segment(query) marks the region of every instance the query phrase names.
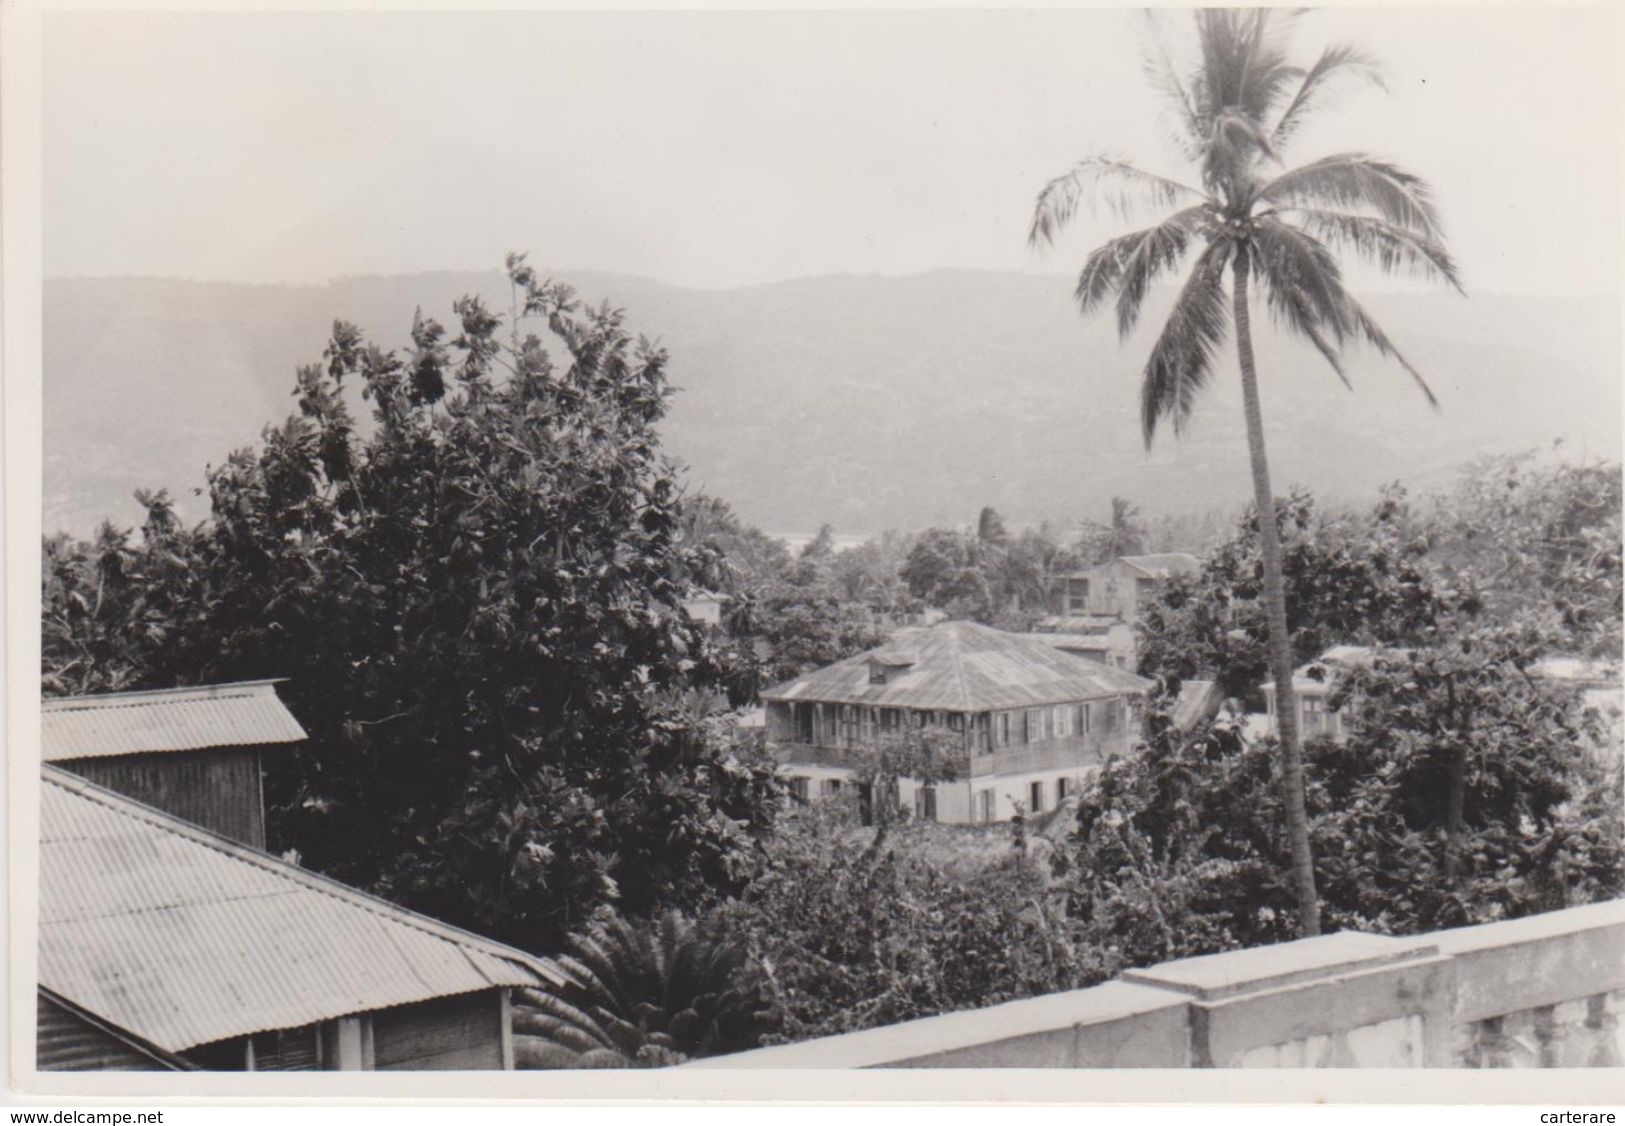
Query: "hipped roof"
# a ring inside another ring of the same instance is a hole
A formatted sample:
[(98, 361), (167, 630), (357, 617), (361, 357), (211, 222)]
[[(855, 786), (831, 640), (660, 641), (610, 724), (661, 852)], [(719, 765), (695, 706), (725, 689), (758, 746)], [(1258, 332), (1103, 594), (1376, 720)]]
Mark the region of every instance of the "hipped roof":
[(1056, 648), (1053, 642), (960, 620), (898, 630), (883, 649), (886, 653), (907, 652), (916, 658), (907, 668), (889, 670), (884, 683), (871, 683), (870, 664), (879, 650), (871, 650), (780, 684), (760, 695), (768, 701), (811, 701), (968, 712), (1079, 701), (1146, 692), (1152, 682)]

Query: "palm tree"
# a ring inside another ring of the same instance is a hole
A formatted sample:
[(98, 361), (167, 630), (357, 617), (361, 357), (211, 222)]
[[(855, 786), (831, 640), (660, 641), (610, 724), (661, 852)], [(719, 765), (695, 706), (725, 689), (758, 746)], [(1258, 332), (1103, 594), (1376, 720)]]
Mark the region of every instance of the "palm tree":
[(600, 920), (568, 941), (573, 953), (555, 960), (566, 984), (556, 991), (523, 990), (515, 1003), (515, 1064), (524, 1069), (653, 1067), (672, 1065), (693, 1058), (743, 1051), (755, 1047), (776, 1022), (763, 973), (752, 961), (742, 938), (731, 934), (722, 916), (712, 915), (693, 923), (678, 912), (672, 910), (644, 924), (616, 915)]
[(1354, 152), (1332, 155), (1286, 170), (1279, 155), (1336, 82), (1350, 76), (1380, 83), (1374, 59), (1352, 46), (1331, 46), (1307, 69), (1287, 63), (1286, 42), (1295, 14), (1277, 10), (1208, 9), (1194, 13), (1201, 61), (1182, 70), (1153, 26), (1146, 66), (1153, 83), (1170, 101), (1183, 156), (1200, 171), (1200, 187), (1157, 175), (1106, 155), (1090, 156), (1044, 187), (1037, 200), (1028, 240), (1049, 243), (1083, 202), (1106, 203), (1125, 219), (1147, 207), (1170, 212), (1153, 226), (1111, 239), (1087, 256), (1074, 295), (1086, 316), (1114, 295), (1120, 335), (1132, 332), (1151, 284), (1195, 253), (1195, 260), (1143, 369), (1140, 418), (1147, 447), (1163, 420), (1182, 431), (1233, 321), (1239, 363), (1264, 574), (1264, 596), (1279, 705), (1280, 779), (1302, 933), (1319, 934), (1319, 914), (1308, 834), (1279, 543), (1251, 340), (1248, 285), (1257, 281), (1276, 320), (1312, 345), (1347, 385), (1341, 354), (1344, 345), (1362, 340), (1406, 369), (1432, 405), (1438, 404), (1427, 384), (1345, 287), (1334, 250), (1350, 252), (1390, 273), (1405, 271), (1460, 287), (1426, 183), (1391, 163)]

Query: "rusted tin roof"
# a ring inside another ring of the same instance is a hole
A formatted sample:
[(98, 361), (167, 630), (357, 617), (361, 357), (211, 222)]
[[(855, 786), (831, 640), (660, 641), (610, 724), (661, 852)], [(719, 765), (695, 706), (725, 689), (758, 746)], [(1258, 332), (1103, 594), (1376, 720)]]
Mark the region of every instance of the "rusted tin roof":
[(42, 759), (48, 762), (149, 752), (193, 750), (212, 747), (291, 743), (306, 739), (306, 733), (280, 700), (275, 689), (276, 681), (267, 680), (200, 687), (44, 699), (42, 703)]
[(294, 1028), (346, 1015), (502, 986), (532, 986), (559, 978), (543, 960), (419, 915), (161, 813), (48, 765), (42, 768), (39, 985), (100, 1018), (170, 1052), (255, 1032)]
[(794, 679), (760, 694), (763, 700), (775, 701), (797, 700), (956, 711), (980, 711), (1093, 699), (1145, 692), (1152, 682), (1056, 648), (1051, 640), (1002, 631), (964, 620), (898, 630), (884, 649), (911, 652), (917, 659), (907, 668), (888, 671), (884, 683), (872, 683), (870, 661), (872, 650)]

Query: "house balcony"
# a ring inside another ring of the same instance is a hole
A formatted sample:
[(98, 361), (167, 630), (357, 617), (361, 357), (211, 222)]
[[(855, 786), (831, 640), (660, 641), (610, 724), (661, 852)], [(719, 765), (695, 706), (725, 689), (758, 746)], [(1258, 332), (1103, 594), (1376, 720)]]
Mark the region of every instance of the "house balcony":
[[(951, 753), (959, 777), (972, 779), (1067, 770), (1081, 771), (1098, 767), (1109, 753), (1128, 749), (1128, 741), (1124, 732), (1098, 732), (1087, 736), (1048, 740), (1040, 743), (1012, 745), (988, 751), (957, 750)], [(862, 746), (841, 747), (794, 742), (780, 742), (775, 745), (775, 755), (779, 764), (858, 770), (867, 762), (868, 749)]]

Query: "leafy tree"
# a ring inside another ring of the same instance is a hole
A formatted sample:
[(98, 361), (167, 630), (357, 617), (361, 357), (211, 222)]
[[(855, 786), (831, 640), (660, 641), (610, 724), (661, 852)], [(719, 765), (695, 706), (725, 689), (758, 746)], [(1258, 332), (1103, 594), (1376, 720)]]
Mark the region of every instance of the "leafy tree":
[(1126, 498), (1115, 496), (1111, 498), (1111, 514), (1108, 523), (1086, 521), (1080, 535), (1080, 551), (1094, 566), (1123, 556), (1141, 554), (1145, 551), (1146, 531), (1140, 517), (1140, 509)]
[[(1273, 502), (1251, 338), (1248, 285), (1259, 282), (1278, 321), (1313, 345), (1341, 378), (1344, 343), (1360, 338), (1402, 364), (1433, 403), (1433, 393), (1344, 286), (1334, 249), (1350, 251), (1387, 272), (1407, 270), (1459, 286), (1427, 184), (1389, 161), (1338, 153), (1283, 172), (1280, 155), (1335, 81), (1346, 74), (1375, 79), (1375, 60), (1349, 45), (1329, 48), (1308, 68), (1288, 64), (1284, 42), (1294, 15), (1283, 10), (1202, 9), (1194, 14), (1202, 61), (1183, 73), (1158, 39), (1147, 58), (1156, 86), (1170, 98), (1185, 156), (1200, 172), (1199, 188), (1102, 156), (1089, 156), (1044, 188), (1036, 204), (1029, 240), (1049, 242), (1083, 201), (1105, 199), (1124, 215), (1145, 207), (1178, 208), (1156, 225), (1111, 240), (1089, 254), (1075, 294), (1085, 315), (1116, 294), (1119, 330), (1127, 336), (1154, 281), (1196, 251), (1196, 260), (1147, 362), (1142, 383), (1142, 425), (1147, 446), (1164, 420), (1180, 430), (1209, 379), (1220, 347), (1233, 321), (1243, 393), (1256, 512), (1272, 511)], [(1264, 520), (1260, 537), (1273, 670), (1282, 695), (1280, 772), (1302, 932), (1318, 934), (1319, 922), (1306, 813), (1300, 742), (1290, 684), (1292, 657), (1280, 549), (1274, 522)], [(1225, 271), (1233, 280), (1226, 314)]]
[(701, 493), (685, 499), (682, 508), (682, 522), (685, 544), (717, 557), (718, 564), (714, 578), (721, 594), (739, 595), (758, 592), (782, 580), (794, 560), (783, 542), (742, 521), (724, 500)]
[[(1474, 613), (1480, 606), (1475, 591), (1450, 585), (1428, 560), (1428, 535), (1416, 525), (1403, 490), (1393, 487), (1366, 514), (1324, 516), (1308, 494), (1300, 492), (1276, 505), (1294, 665), (1310, 661), (1333, 644), (1407, 645), (1437, 636), (1442, 618), (1447, 612)], [(1269, 623), (1263, 600), (1263, 568), (1256, 515), (1246, 512), (1231, 539), (1208, 552), (1196, 574), (1173, 577), (1161, 584), (1141, 610), (1138, 670), (1144, 675), (1216, 679), (1226, 695), (1257, 701), (1270, 670)]]
[(816, 806), (786, 819), (769, 844), (761, 876), (726, 910), (749, 937), (783, 1021), (779, 1039), (794, 1040), (841, 1033), (1093, 984), (1109, 976), (1111, 969), (1051, 900), (1056, 897), (1046, 868), (1013, 849), (1008, 826), (970, 833), (930, 824), (907, 823), (897, 826), (878, 851), (863, 831), (850, 829), (842, 818)]
[(751, 693), (883, 644), (887, 634), (865, 605), (841, 600), (833, 595), (780, 582), (758, 595), (738, 597), (729, 603), (723, 620), (730, 635), (753, 648), (756, 680)]
[(891, 531), (835, 555), (829, 569), (833, 593), (843, 601), (859, 604), (879, 613), (899, 613), (911, 610), (917, 605), (899, 573), (912, 546), (911, 537)]
[(984, 619), (990, 615), (993, 601), (986, 577), (981, 568), (977, 542), (966, 533), (951, 529), (932, 528), (919, 535), (899, 573), (912, 595), (929, 605), (936, 606), (955, 616)]
[(530, 1069), (658, 1067), (703, 1057), (750, 1050), (776, 1029), (776, 1020), (761, 971), (750, 959), (745, 943), (731, 934), (722, 915), (710, 914), (696, 922), (669, 910), (650, 923), (637, 923), (612, 913), (569, 939), (570, 952), (556, 959), (568, 983), (558, 991), (522, 990), (515, 1005), (515, 1053), (517, 1066)]
[(959, 777), (964, 744), (962, 735), (943, 727), (932, 726), (918, 729), (909, 727), (883, 734), (867, 746), (854, 773), (854, 780), (868, 796), (869, 815), (877, 831), (870, 849), (879, 849), (891, 830), (903, 817), (900, 801), (899, 780), (910, 779), (925, 787), (953, 781)]
[[(669, 397), (663, 351), (628, 334), (619, 310), (588, 307), (514, 257), (508, 263), (516, 310), (508, 324), (475, 298), (456, 302), (457, 329), (417, 315), (404, 355), (370, 344), (354, 326), (337, 322), (322, 362), (298, 370), (297, 414), (209, 474), (212, 517), (193, 530), (180, 529), (158, 496), (139, 545), (111, 532), (89, 546), (48, 545), (46, 690), (188, 684), (277, 675), (311, 740), (267, 761), (272, 840), (316, 868), (429, 913), (511, 940), (548, 946), (612, 901), (635, 913), (685, 903), (744, 881), (780, 798), (771, 767), (731, 748), (714, 702), (738, 672), (679, 606), (717, 567), (713, 552), (684, 540), (680, 482), (656, 434)], [(357, 383), (373, 425), (359, 426), (349, 404)]]
[(1477, 585), (1492, 612), (1504, 617), (1525, 613), (1544, 613), (1567, 635), (1566, 648), (1598, 656), (1617, 656), (1621, 647), (1621, 621), (1625, 619), (1621, 559), (1622, 484), (1619, 463), (1551, 462), (1531, 453), (1482, 457), (1464, 469), (1458, 487), (1441, 498), (1425, 523), (1433, 542), (1431, 554), (1449, 572)]
[(980, 512), (977, 525), (977, 540), (981, 545), (1001, 546), (1007, 542), (1008, 535), (1002, 518), (992, 506), (986, 506)]
[[(1305, 747), (1313, 781), (1306, 794), (1329, 927), (1402, 935), (1517, 916), (1616, 897), (1625, 883), (1621, 861), (1620, 780), (1584, 757), (1574, 734), (1582, 712), (1571, 699), (1525, 679), (1514, 666), (1484, 664), (1472, 674), (1481, 740), (1467, 769), (1463, 816), (1452, 848), (1451, 806), (1446, 778), (1458, 742), (1450, 726), (1457, 712), (1438, 672), (1452, 668), (1450, 655), (1421, 651), (1369, 672), (1346, 707), (1360, 718), (1345, 744), (1317, 737)], [(1138, 755), (1112, 761), (1081, 793), (1068, 910), (1107, 955), (1131, 965), (1291, 939), (1294, 901), (1271, 740), (1245, 740), (1235, 724), (1223, 718), (1193, 733), (1178, 733), (1161, 713), (1153, 715), (1152, 736)]]

